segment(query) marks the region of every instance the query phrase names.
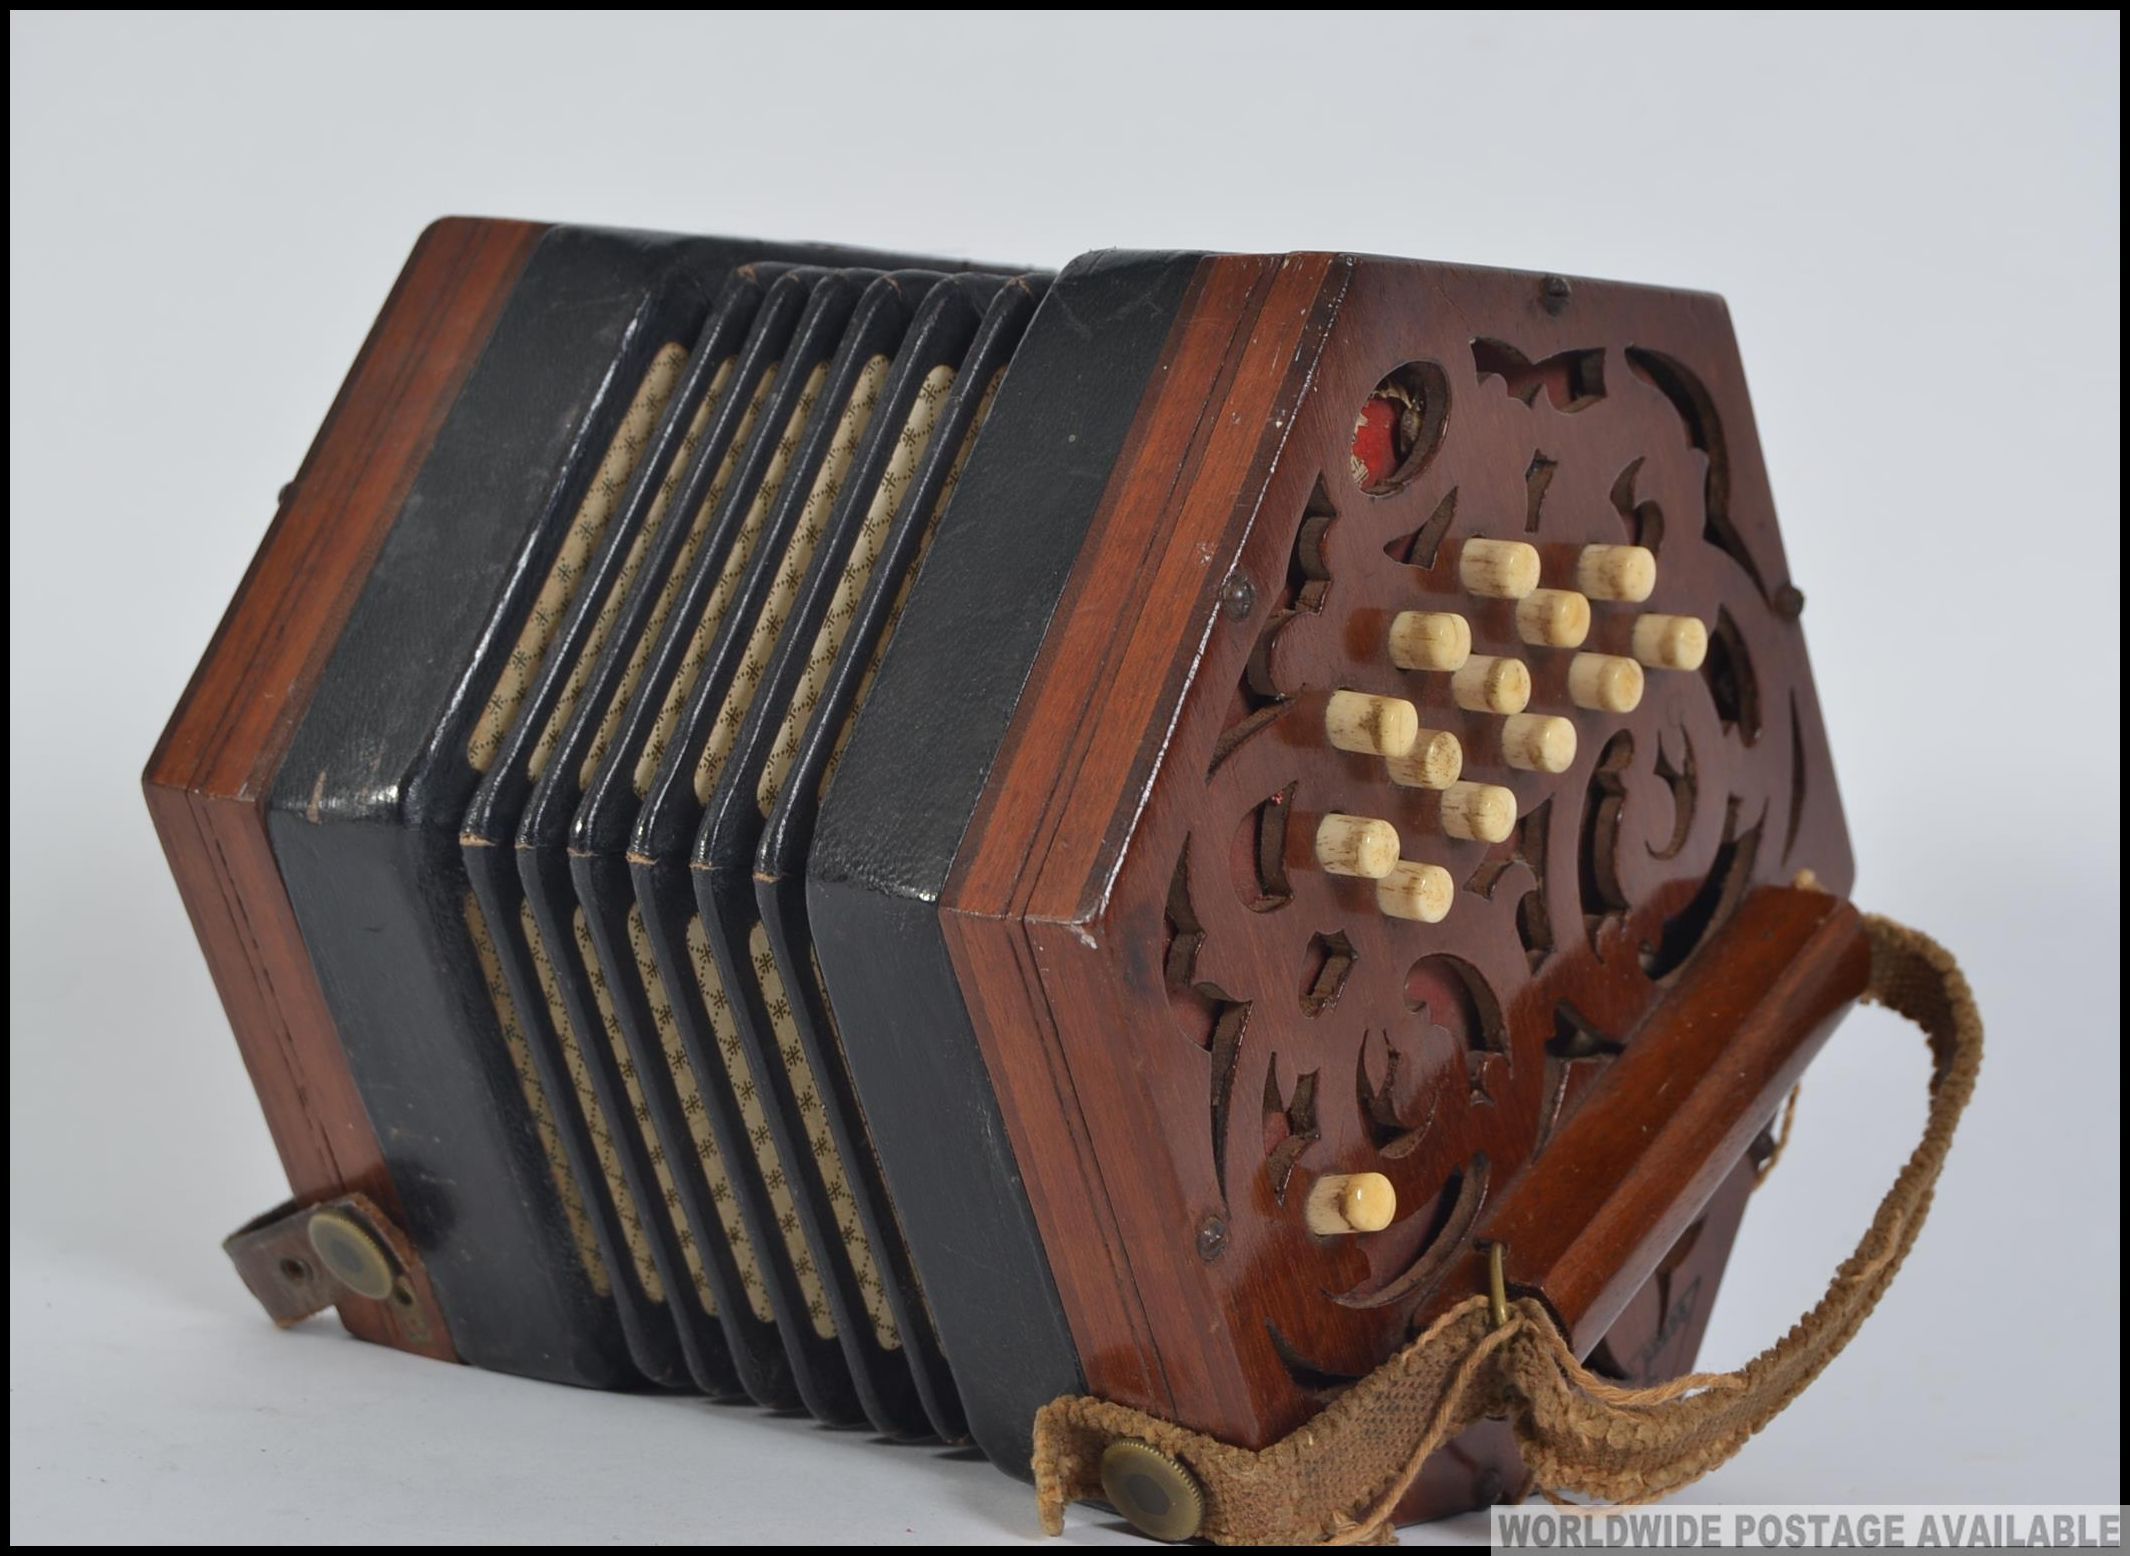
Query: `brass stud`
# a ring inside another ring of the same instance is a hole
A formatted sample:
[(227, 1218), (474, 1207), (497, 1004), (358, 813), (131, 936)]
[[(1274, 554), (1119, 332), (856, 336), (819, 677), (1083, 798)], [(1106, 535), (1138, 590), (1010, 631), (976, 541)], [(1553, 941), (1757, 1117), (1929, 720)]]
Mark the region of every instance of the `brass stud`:
[(1138, 1439), (1119, 1438), (1105, 1447), (1100, 1462), (1100, 1477), (1105, 1498), (1139, 1533), (1167, 1543), (1194, 1538), (1203, 1524), (1206, 1497), (1195, 1476), (1176, 1458)]
[(1500, 1328), (1508, 1322), (1509, 1312), (1505, 1274), (1505, 1245), (1497, 1242), (1488, 1245), (1488, 1297), (1490, 1326)]
[(391, 1261), (373, 1234), (352, 1216), (331, 1209), (315, 1212), (308, 1222), (307, 1233), (311, 1245), (329, 1274), (357, 1295), (381, 1301), (393, 1294), (395, 1277)]

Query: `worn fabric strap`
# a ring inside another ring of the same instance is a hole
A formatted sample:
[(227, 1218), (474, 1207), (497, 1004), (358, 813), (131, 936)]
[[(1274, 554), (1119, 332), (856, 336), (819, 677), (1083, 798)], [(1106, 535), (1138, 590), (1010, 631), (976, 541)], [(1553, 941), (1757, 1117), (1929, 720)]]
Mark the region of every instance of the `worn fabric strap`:
[(1485, 1297), (1478, 1295), (1443, 1314), (1428, 1330), (1294, 1434), (1263, 1450), (1239, 1449), (1124, 1406), (1084, 1397), (1063, 1397), (1037, 1413), (1033, 1462), (1041, 1517), (1048, 1533), (1059, 1533), (1068, 1502), (1101, 1498), (1100, 1459), (1116, 1438), (1139, 1439), (1177, 1458), (1199, 1479), (1207, 1501), (1200, 1535), (1219, 1543), (1381, 1543), (1391, 1538), (1394, 1511), (1429, 1455), (1463, 1429), (1490, 1416), (1510, 1421), (1534, 1480), (1549, 1493), (1628, 1503), (1663, 1497), (1718, 1468), (1808, 1385), (1844, 1346), (1881, 1298), (1917, 1235), (1981, 1062), (1982, 1026), (1971, 991), (1950, 954), (1927, 937), (1882, 918), (1865, 918), (1873, 958), (1866, 999), (1913, 1020), (1927, 1036), (1934, 1061), (1925, 1133), (1859, 1243), (1818, 1303), (1783, 1338), (1736, 1373), (1689, 1375), (1650, 1389), (1619, 1388), (1584, 1369), (1540, 1302), (1520, 1299), (1500, 1327), (1490, 1327)]

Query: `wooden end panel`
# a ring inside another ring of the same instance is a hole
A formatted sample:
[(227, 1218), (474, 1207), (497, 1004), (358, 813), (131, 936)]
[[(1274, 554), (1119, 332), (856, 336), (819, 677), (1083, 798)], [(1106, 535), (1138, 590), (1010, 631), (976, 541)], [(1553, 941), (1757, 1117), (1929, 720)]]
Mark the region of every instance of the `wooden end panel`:
[(437, 222), (422, 234), (354, 364), (147, 766), (146, 783), (242, 800), (262, 791), (276, 767), (334, 642), (367, 578), (368, 568), (542, 232), (537, 224), (454, 218)]
[[(545, 227), (519, 222), (449, 219), (430, 226), (415, 247), (143, 774), (148, 806), (299, 1203), (361, 1192), (394, 1216), (399, 1210), (383, 1154), (345, 1060), (268, 840), (265, 809), (273, 778), (390, 526)], [(344, 1316), (367, 1339), (363, 1317), (348, 1303)]]
[(1115, 1133), (1121, 1109), (1144, 1140), (1166, 1128), (1144, 1091), (1114, 1071), (1113, 1054), (1071, 1053), (1073, 1034), (1116, 1031), (1116, 1021), (1078, 1007), (1105, 995), (1097, 954), (1075, 970), (1076, 928), (1044, 914), (1038, 888), (1053, 872), (1047, 855), (1103, 843), (1146, 729), (1189, 678), (1208, 601), (1220, 589), (1252, 515), (1246, 497), (1259, 489), (1336, 308), (1343, 270), (1330, 255), (1230, 258), (1205, 261), (1121, 456), (940, 905), (944, 930), (1093, 1392), (1250, 1438), (1251, 1404), (1237, 1393), (1241, 1370), (1208, 1357), (1198, 1307), (1157, 1269), (1135, 1268), (1130, 1250), (1173, 1247), (1180, 1206), (1162, 1200), (1124, 1163), (1104, 1167), (1089, 1120), (1111, 1114), (1099, 1133)]
[[(1261, 1446), (1302, 1423), (1340, 1381), (1364, 1375), (1425, 1318), (1484, 1283), (1479, 1233), (1624, 1052), (1711, 1001), (1681, 984), (1732, 955), (1714, 942), (1749, 892), (1811, 873), (1839, 896), (1850, 865), (1786, 565), (1722, 306), (1695, 295), (1577, 282), (1565, 307), (1540, 277), (1389, 261), (1209, 264), (1198, 315), (1177, 323), (1164, 389), (1141, 405), (1145, 444), (1119, 464), (942, 898), (943, 926), (1091, 1389), (1232, 1441)], [(1610, 1255), (1591, 1250), (1583, 1343), (1646, 1276), (1663, 1311), (1666, 1254), (1777, 1099), (1796, 1039), (1817, 1040), (1824, 1012), (1770, 1008), (1760, 1073), (1735, 1075), (1707, 1043), (1708, 1111), (1691, 1111), (1644, 1193), (1616, 1205)], [(1473, 788), (1516, 801), (1508, 836), (1452, 815), (1451, 794), (1335, 741), (1329, 701), (1339, 689), (1406, 701), (1427, 729), (1454, 731)], [(1525, 667), (1529, 704), (1575, 736), (1573, 752), (1517, 761), (1503, 705), (1474, 706), (1447, 666), (1401, 665), (1386, 647), (1403, 611), (1455, 612), (1472, 654)], [(1456, 887), (1447, 921), (1419, 923), (1316, 851), (1323, 821), (1364, 817)], [(1704, 624), (1705, 665), (1655, 665), (1639, 701), (1578, 695), (1578, 664), (1643, 664), (1636, 606)], [(1391, 1182), (1402, 1213), (1368, 1237), (1323, 1235), (1303, 1212), (1315, 1182), (1366, 1171)], [(1584, 644), (1532, 632), (1518, 601), (1474, 567), (1490, 550), (1538, 562), (1535, 580), (1590, 608)], [(1630, 589), (1584, 567), (1638, 546), (1662, 576)], [(1370, 415), (1387, 407), (1398, 441), (1380, 470), (1363, 457)], [(1310, 263), (1323, 280), (1270, 301)], [(1223, 278), (1230, 328), (1207, 318)]]

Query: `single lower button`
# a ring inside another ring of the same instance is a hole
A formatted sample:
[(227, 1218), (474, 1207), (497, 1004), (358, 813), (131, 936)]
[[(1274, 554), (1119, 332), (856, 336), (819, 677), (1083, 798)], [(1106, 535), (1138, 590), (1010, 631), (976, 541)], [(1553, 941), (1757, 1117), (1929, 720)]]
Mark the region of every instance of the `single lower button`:
[(1101, 1480), (1107, 1500), (1141, 1533), (1162, 1541), (1184, 1541), (1198, 1534), (1204, 1515), (1204, 1493), (1192, 1473), (1176, 1458), (1136, 1439), (1119, 1439), (1105, 1448), (1101, 1462)]

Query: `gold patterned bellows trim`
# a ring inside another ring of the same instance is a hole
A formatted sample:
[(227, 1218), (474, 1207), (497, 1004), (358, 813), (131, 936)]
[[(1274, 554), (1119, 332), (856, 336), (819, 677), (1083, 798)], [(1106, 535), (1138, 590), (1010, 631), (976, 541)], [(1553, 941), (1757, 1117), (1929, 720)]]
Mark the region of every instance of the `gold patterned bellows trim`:
[(679, 1193), (643, 1093), (642, 1086), (613, 1005), (612, 995), (590, 931), (587, 917), (581, 906), (574, 915), (573, 931), (593, 992), (598, 1012), (640, 1134), (643, 1139), (695, 1294), (706, 1312), (715, 1315), (716, 1305), (690, 1224), (681, 1207)]
[(829, 448), (817, 471), (801, 515), (790, 536), (716, 720), (709, 731), (695, 768), (694, 787), (698, 801), (707, 805), (769, 665), (808, 568), (838, 504), (858, 448), (880, 404), (891, 361), (884, 355), (876, 355), (866, 363), (838, 420)]
[(902, 510), (919, 463), (929, 445), (955, 377), (954, 367), (937, 365), (926, 376), (900, 430), (890, 462), (872, 496), (862, 527), (853, 541), (830, 606), (817, 628), (803, 675), (791, 699), (757, 784), (757, 806), (766, 817), (773, 809), (818, 705), (827, 681), (888, 538)]
[(764, 926), (757, 922), (750, 933), (749, 952), (761, 988), (777, 1052), (785, 1070), (835, 1219), (838, 1233), (879, 1345), (890, 1350), (900, 1347), (900, 1339), (872, 1246), (862, 1225), (843, 1159), (830, 1132), (814, 1071), (809, 1060)]
[(904, 572), (882, 628), (818, 782), (817, 794), (825, 798), (856, 723), (857, 716), (869, 695), (881, 663), (899, 623), (922, 562), (935, 535), (1003, 381), (1005, 368), (994, 371), (957, 449), (947, 477), (920, 534), (912, 561)]
[(549, 1099), (535, 1069), (527, 1039), (501, 966), (501, 961), (477, 898), (469, 891), (463, 905), (465, 919), (494, 1009), (505, 1046), (526, 1102), (580, 1264), (595, 1292), (604, 1298), (612, 1289), (578, 1179), (568, 1164)]
[[(816, 1333), (824, 1338), (836, 1335), (836, 1325), (799, 1218), (794, 1188), (788, 1179), (774, 1141), (765, 1104), (739, 1036), (729, 997), (700, 916), (691, 919), (688, 928), (689, 950), (711, 1028), (783, 1241)], [(818, 1099), (809, 1086), (800, 1099), (812, 1098), (818, 1111)]]
[(812, 414), (828, 372), (827, 362), (814, 367), (779, 437), (761, 483), (734, 538), (713, 591), (691, 635), (688, 652), (662, 704), (653, 732), (638, 761), (632, 778), (637, 795), (646, 794), (672, 738), (699, 675), (706, 664), (734, 594), (773, 511), (803, 431)]
[(742, 1218), (726, 1164), (713, 1133), (693, 1065), (688, 1058), (666, 985), (657, 965), (640, 908), (631, 907), (628, 924), (632, 955), (646, 994), (657, 1035), (720, 1226), (738, 1269), (748, 1306), (759, 1321), (773, 1325), (775, 1316), (756, 1250)]
[(759, 377), (705, 495), (698, 504), (686, 536), (633, 647), (623, 673), (611, 695), (597, 731), (579, 770), (580, 787), (589, 789), (618, 731), (621, 719), (634, 698), (654, 646), (661, 640), (684, 588), (741, 459), (750, 441), (764, 404), (778, 376), (778, 364), (770, 364)]
[(624, 604), (658, 535), (663, 531), (672, 496), (695, 457), (713, 415), (735, 375), (737, 359), (728, 357), (719, 365), (668, 464), (652, 502), (616, 576), (609, 583), (590, 631), (576, 653), (558, 700), (552, 708), (528, 760), (528, 771), (535, 780), (542, 776), (573, 715), (589, 679), (615, 629)]
[(653, 1302), (664, 1302), (664, 1292), (640, 1209), (624, 1177), (610, 1123), (596, 1095), (580, 1042), (565, 1006), (551, 955), (529, 902), (521, 905), (521, 924), (591, 1142), (598, 1167), (616, 1211), (629, 1258), (642, 1291)]
[[(808, 946), (805, 976), (810, 978), (825, 1025), (822, 1036), (828, 1051), (839, 1057), (843, 1052), (843, 1042), (820, 963), (817, 947)], [(938, 1326), (918, 1272), (905, 1261), (910, 1294), (918, 1304), (924, 1324), (936, 1335)], [(901, 1223), (899, 1207), (892, 1195), (883, 1193), (878, 1201), (888, 1217), (889, 1225), (883, 1234), (892, 1237), (895, 1246), (907, 1251), (909, 1240)], [(876, 1181), (884, 1183), (885, 1179), (863, 1115), (859, 1114), (852, 1121), (859, 1148), (863, 1150)]]
[(657, 352), (593, 475), (517, 640), (498, 677), (469, 740), (468, 757), (475, 770), (485, 772), (497, 754), (571, 604), (588, 565), (623, 498), (668, 402), (676, 391), (688, 357), (687, 349), (674, 342)]

